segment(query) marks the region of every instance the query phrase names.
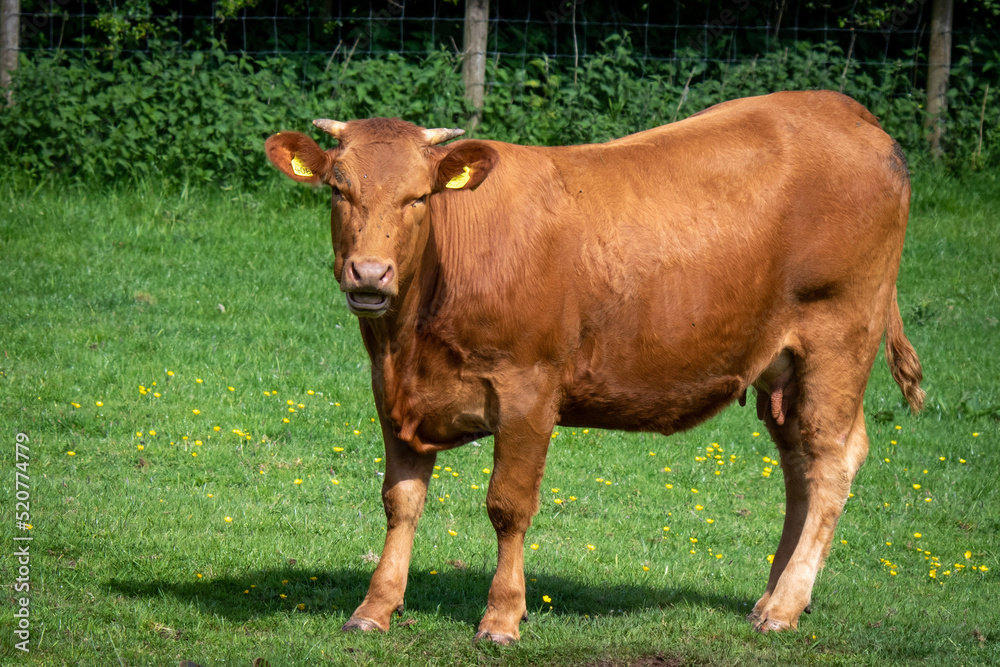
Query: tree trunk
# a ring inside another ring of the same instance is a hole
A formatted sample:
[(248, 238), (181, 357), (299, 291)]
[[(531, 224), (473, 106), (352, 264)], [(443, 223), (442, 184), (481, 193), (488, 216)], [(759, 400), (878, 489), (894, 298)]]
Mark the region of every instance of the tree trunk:
[(472, 135), (481, 119), (484, 97), (489, 4), (489, 0), (466, 0), (466, 13), (464, 25), (464, 44), (463, 77), (465, 88), (465, 97), (471, 101), (476, 110), (467, 125), (467, 131)]
[(5, 97), (8, 106), (13, 103), (10, 87), (11, 81), (11, 73), (16, 71), (18, 62), (20, 22), (20, 0), (2, 0), (0, 7), (0, 89)]
[(939, 156), (943, 153), (941, 145), (945, 115), (947, 111), (947, 97), (951, 59), (952, 28), (953, 20), (953, 0), (934, 0), (932, 10), (930, 45), (928, 65), (927, 104), (928, 116), (926, 126), (930, 131), (928, 138), (932, 155)]

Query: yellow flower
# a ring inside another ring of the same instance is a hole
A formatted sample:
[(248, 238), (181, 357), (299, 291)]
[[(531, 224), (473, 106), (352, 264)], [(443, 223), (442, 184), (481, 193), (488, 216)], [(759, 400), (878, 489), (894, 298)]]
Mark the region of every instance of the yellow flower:
[(592, 551), (596, 549), (595, 545), (590, 544), (585, 545), (587, 546), (588, 550)]
[(645, 565), (642, 566), (643, 571), (649, 571), (649, 567)]
[(655, 456), (656, 454), (655, 452), (651, 451), (649, 453), (650, 456)]
[(195, 443), (196, 446), (202, 446), (203, 444), (204, 443), (200, 440), (196, 440)]
[(315, 391), (313, 390), (307, 390), (307, 394), (310, 395), (314, 395), (315, 393)]
[(209, 493), (207, 494), (206, 494), (208, 498), (213, 498), (214, 496), (213, 494)]
[(552, 598), (551, 597), (547, 595), (543, 595), (543, 598), (542, 596), (543, 601), (547, 603), (551, 603), (552, 602)]
[(892, 440), (890, 442), (891, 445), (896, 445), (898, 441)]
[(959, 459), (960, 463), (965, 464), (966, 462), (966, 460), (964, 459)]
[(335, 485), (339, 485), (340, 484), (339, 480), (333, 479), (331, 479), (331, 483)]
[(298, 479), (298, 478), (294, 480), (294, 484), (299, 485), (300, 485), (303, 483), (302, 479)]
[(890, 463), (890, 459), (889, 458), (885, 458), (884, 460), (886, 463)]
[(900, 425), (896, 425), (895, 428), (895, 430), (901, 430), (902, 427)]
[(196, 378), (196, 382), (199, 384), (202, 384), (203, 382), (204, 381), (200, 378)]
[(382, 458), (380, 457), (376, 457), (373, 461), (377, 463), (382, 461)]
[(480, 488), (479, 487), (478, 485), (477, 485), (474, 484), (470, 485), (470, 488), (475, 490)]
[(456, 536), (457, 534), (457, 532), (449, 529), (447, 533), (451, 536)]
[(224, 520), (228, 523), (231, 523), (233, 519), (229, 516), (226, 516)]
[(217, 425), (213, 427), (213, 431), (218, 432), (220, 432), (221, 428), (221, 427)]
[(583, 432), (583, 434), (587, 434), (589, 433), (589, 429), (584, 429)]
[(290, 419), (286, 417), (282, 419), (283, 423), (290, 423)]
[(75, 451), (67, 451), (67, 455), (70, 456), (74, 456), (76, 455)]
[(695, 494), (699, 493), (697, 492), (699, 491), (695, 488), (691, 488), (691, 492)]
[(81, 406), (81, 405), (75, 402), (71, 402), (70, 404), (75, 408), (80, 408)]
[(673, 487), (673, 485), (668, 483), (669, 484), (665, 484), (665, 488), (670, 489), (674, 488)]
[(197, 452), (191, 452), (192, 457), (197, 457)]
[(245, 589), (244, 592), (244, 594), (249, 594), (249, 589)]
[(722, 559), (724, 557), (723, 554), (717, 554), (714, 556), (718, 559)]
[(297, 609), (301, 611), (305, 609), (305, 604), (303, 603), (299, 603), (301, 604), (297, 605)]
[(771, 554), (767, 556), (767, 560), (769, 564), (773, 564), (774, 558), (775, 557), (774, 554)]
[(196, 573), (196, 577), (199, 579), (203, 578), (203, 575), (200, 573)]
[[(312, 581), (316, 581), (318, 578), (315, 576), (311, 576), (310, 579)], [(310, 393), (312, 393), (311, 391)]]
[(438, 572), (435, 570), (432, 570), (428, 573), (435, 576)]
[(752, 433), (753, 437), (759, 437), (760, 433), (755, 431), (755, 432)]
[(135, 435), (137, 436), (135, 437), (142, 437), (142, 431), (137, 431)]
[(942, 456), (940, 457), (939, 458), (940, 461), (945, 461), (946, 459), (946, 457)]
[(844, 546), (845, 545), (847, 544), (847, 540), (843, 539), (842, 538), (841, 542)]
[(490, 474), (490, 470), (489, 468), (486, 468), (482, 469), (483, 474)]
[(296, 406), (300, 409), (304, 409), (306, 406), (304, 404), (300, 403)]
[(694, 544), (698, 542), (698, 539), (694, 537), (690, 537), (689, 539), (692, 544)]
[(539, 545), (536, 543), (530, 545), (530, 548), (537, 551), (539, 549)]
[(353, 432), (354, 435), (360, 435), (360, 431), (356, 429)]
[(287, 595), (283, 593), (279, 595), (282, 599), (286, 599), (287, 597)]
[(200, 410), (198, 409), (193, 409), (192, 412), (194, 415), (198, 415), (200, 414)]
[(922, 534), (918, 532), (916, 532), (913, 534), (915, 538), (921, 538), (922, 536)]
[(234, 387), (230, 386), (228, 386), (227, 389), (232, 392), (236, 391), (235, 390)]
[(983, 565), (978, 569), (983, 572), (987, 572), (989, 568), (987, 566)]
[(155, 430), (151, 430), (148, 432), (149, 436), (156, 436), (156, 432)]
[(167, 374), (168, 377), (170, 377), (174, 376), (174, 372), (168, 370), (166, 374)]
[(554, 499), (554, 501), (555, 504), (562, 504), (563, 502), (563, 500), (559, 498)]
[(103, 407), (103, 402), (101, 401), (96, 401), (95, 404), (98, 407)]
[(663, 526), (663, 531), (665, 532), (669, 532), (670, 528), (669, 526), (665, 526), (664, 528)]
[(708, 519), (706, 519), (706, 523), (711, 524), (713, 524), (715, 520), (710, 518)]
[(288, 410), (289, 413), (294, 413), (296, 412), (295, 408), (291, 407), (289, 407)]
[(553, 493), (558, 493), (560, 489), (558, 488), (552, 488), (551, 491)]
[(970, 551), (966, 551), (964, 555), (966, 559), (970, 559), (972, 555), (972, 552)]
[(700, 511), (704, 509), (704, 507), (699, 504), (695, 506), (696, 511)]
[(144, 446), (140, 444), (141, 445), (137, 445), (137, 450), (142, 451), (144, 450)]
[(921, 485), (916, 483), (912, 485), (915, 490), (919, 490), (921, 487)]
[(333, 450), (335, 452), (343, 452), (345, 448), (341, 447), (334, 447)]
[(576, 497), (571, 495), (569, 498), (570, 501), (576, 501), (577, 498)]
[(979, 433), (977, 432), (973, 432), (972, 435), (974, 437), (978, 437), (979, 435)]
[(336, 402), (333, 404), (337, 407), (339, 407), (342, 405), (338, 402)]

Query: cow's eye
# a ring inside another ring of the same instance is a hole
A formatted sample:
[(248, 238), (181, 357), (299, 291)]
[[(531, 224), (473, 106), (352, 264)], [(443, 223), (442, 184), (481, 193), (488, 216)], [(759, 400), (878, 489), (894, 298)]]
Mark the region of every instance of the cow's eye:
[(420, 205), (425, 205), (427, 200), (427, 195), (418, 198), (414, 200), (411, 204), (411, 206), (416, 207)]
[(344, 200), (344, 197), (342, 193), (338, 188), (334, 187), (332, 190), (332, 199), (334, 203), (337, 203)]

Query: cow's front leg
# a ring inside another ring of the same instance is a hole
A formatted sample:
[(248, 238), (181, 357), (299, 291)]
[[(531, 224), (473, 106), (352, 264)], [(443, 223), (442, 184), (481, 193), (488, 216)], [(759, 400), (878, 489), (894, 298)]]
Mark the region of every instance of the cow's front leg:
[(539, 488), (543, 474), (552, 425), (543, 433), (526, 422), (501, 428), (496, 434), (494, 449), (494, 467), (487, 495), (487, 510), (498, 537), (498, 565), (489, 593), (486, 612), (479, 626), (475, 639), (487, 639), (504, 645), (519, 639), (519, 622), (527, 617), (524, 572), (524, 541), (526, 532), (539, 508)]
[(387, 520), (387, 533), (381, 558), (372, 577), (366, 597), (342, 629), (347, 630), (388, 630), (392, 613), (402, 610), (415, 531), (424, 506), (428, 482), (436, 457), (434, 453), (420, 455), (413, 452), (407, 444), (395, 437), (391, 426), (383, 418), (382, 423), (386, 455), (386, 469), (382, 491), (383, 504)]

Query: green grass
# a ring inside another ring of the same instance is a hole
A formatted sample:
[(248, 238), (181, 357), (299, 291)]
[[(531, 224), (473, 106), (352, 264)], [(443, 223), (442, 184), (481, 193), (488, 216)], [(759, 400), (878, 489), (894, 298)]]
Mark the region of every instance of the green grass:
[[(911, 417), (880, 356), (866, 395), (872, 453), (856, 479), (829, 561), (814, 587), (814, 610), (793, 634), (757, 636), (743, 619), (763, 589), (782, 523), (783, 489), (774, 449), (750, 408), (733, 407), (701, 427), (674, 437), (558, 428), (543, 483), (542, 508), (529, 534), (526, 561), (530, 618), (514, 648), (476, 645), (470, 641), (485, 604), (497, 546), (483, 503), (493, 456), (491, 440), (442, 454), (415, 544), (406, 611), (387, 636), (342, 635), (339, 628), (363, 596), (385, 529), (379, 494), (382, 450), (370, 394), (366, 354), (334, 280), (324, 197), (288, 186), (261, 193), (209, 191), (163, 195), (154, 184), (105, 192), (8, 182), (0, 188), (0, 428), (4, 441), (2, 534), (9, 551), (14, 530), (14, 437), (21, 430), (30, 436), (31, 534), (31, 654), (15, 651), (10, 612), (2, 614), (0, 656), (5, 664), (170, 664), (185, 658), (204, 665), (247, 664), (260, 655), (274, 664), (562, 664), (625, 663), (654, 654), (679, 664), (983, 664), (1000, 661), (1000, 497), (995, 479), (1000, 468), (1000, 181), (988, 174), (955, 181), (931, 173), (915, 178), (915, 200), (898, 288), (907, 332), (923, 361), (929, 408)], [(0, 560), (5, 587), (17, 576), (14, 560)]]

